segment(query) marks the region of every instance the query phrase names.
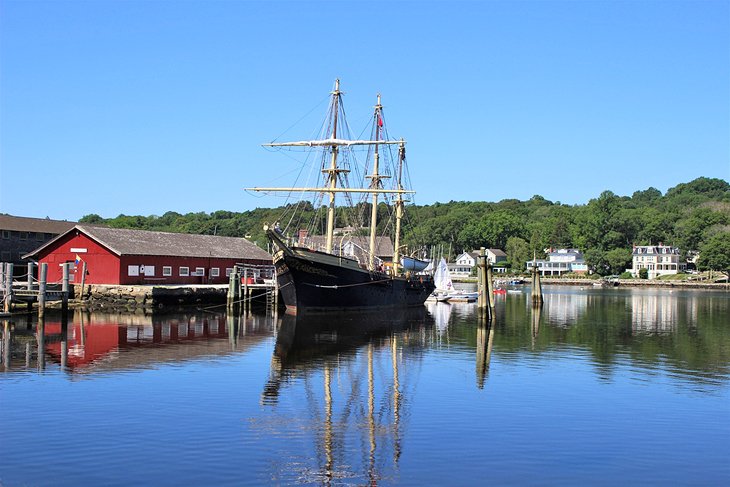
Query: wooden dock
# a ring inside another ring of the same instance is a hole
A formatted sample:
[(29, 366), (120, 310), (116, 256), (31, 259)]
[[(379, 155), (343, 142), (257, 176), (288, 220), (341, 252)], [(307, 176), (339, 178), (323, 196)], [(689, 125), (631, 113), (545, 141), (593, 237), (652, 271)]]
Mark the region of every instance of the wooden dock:
[(253, 300), (265, 304), (268, 309), (278, 307), (278, 289), (275, 278), (265, 280), (260, 278), (260, 269), (250, 269), (245, 266), (235, 268), (228, 285), (196, 284), (104, 285), (68, 284), (68, 269), (64, 269), (64, 277), (61, 283), (48, 284), (45, 280), (46, 270), (45, 264), (40, 267), (38, 281), (33, 277), (31, 266), (25, 280), (13, 280), (12, 264), (3, 264), (0, 268), (0, 298), (3, 305), (0, 310), (4, 315), (10, 313), (14, 306), (25, 305), (30, 313), (36, 308), (40, 317), (44, 315), (46, 303), (61, 303), (61, 309), (66, 311), (70, 300), (75, 298), (74, 303), (85, 305), (101, 302), (103, 307), (165, 307), (169, 305), (209, 304), (219, 302), (231, 310), (240, 307), (244, 309), (250, 308)]

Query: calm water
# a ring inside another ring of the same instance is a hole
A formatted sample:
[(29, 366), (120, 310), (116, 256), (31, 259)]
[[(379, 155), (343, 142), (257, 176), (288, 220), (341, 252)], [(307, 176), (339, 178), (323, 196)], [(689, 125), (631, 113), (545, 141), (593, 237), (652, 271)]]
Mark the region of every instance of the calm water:
[(531, 312), (527, 291), (497, 296), (496, 319), (491, 326), (478, 322), (474, 304), (434, 304), (406, 314), (300, 317), (260, 315), (238, 318), (197, 310), (175, 315), (115, 315), (74, 313), (65, 329), (58, 318), (47, 318), (39, 345), (36, 326), (18, 315), (4, 331), (0, 386), (1, 436), (0, 481), (1, 486), (118, 485), (468, 485), (730, 485), (730, 294), (724, 292), (546, 287), (546, 302), (540, 312)]

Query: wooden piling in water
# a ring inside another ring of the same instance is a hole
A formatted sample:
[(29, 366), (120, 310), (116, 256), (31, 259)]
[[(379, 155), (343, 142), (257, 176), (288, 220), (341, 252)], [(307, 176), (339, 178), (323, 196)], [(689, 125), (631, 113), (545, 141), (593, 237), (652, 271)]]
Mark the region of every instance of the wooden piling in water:
[(243, 293), (244, 316), (250, 308), (250, 289), (248, 285), (249, 278), (248, 275), (248, 269), (244, 267), (243, 274), (243, 288), (244, 292)]
[(26, 288), (28, 291), (32, 291), (33, 287), (33, 277), (34, 263), (32, 262), (28, 262), (27, 271), (27, 281)]
[(486, 294), (488, 292), (488, 288), (486, 280), (486, 258), (485, 249), (481, 247), (477, 260), (477, 305), (480, 315), (483, 314), (488, 305), (488, 298)]
[(493, 275), (492, 271), (492, 267), (485, 255), (486, 267), (485, 265), (486, 272), (486, 276), (487, 292), (489, 303), (490, 310), (494, 310), (495, 304)]
[(13, 263), (6, 263), (4, 267), (5, 267), (4, 276), (4, 287), (5, 291), (4, 296), (4, 313), (10, 313), (12, 305), (13, 289)]
[(235, 266), (229, 277), (229, 282), (227, 298), (227, 309), (229, 313), (232, 313), (236, 299), (235, 285), (236, 279), (236, 269)]
[(39, 283), (38, 306), (39, 320), (44, 318), (45, 311), (46, 291), (47, 267), (47, 263), (41, 263), (39, 271)]
[(67, 318), (68, 309), (69, 287), (70, 264), (67, 262), (63, 264), (62, 297), (62, 320)]
[(87, 270), (87, 265), (86, 261), (83, 261), (82, 271), (81, 288), (81, 295), (80, 297), (82, 301), (85, 299), (85, 285)]
[(532, 273), (532, 287), (531, 285), (532, 293), (532, 302), (533, 306), (538, 306), (542, 305), (543, 301), (539, 269), (538, 270), (536, 265), (533, 265)]

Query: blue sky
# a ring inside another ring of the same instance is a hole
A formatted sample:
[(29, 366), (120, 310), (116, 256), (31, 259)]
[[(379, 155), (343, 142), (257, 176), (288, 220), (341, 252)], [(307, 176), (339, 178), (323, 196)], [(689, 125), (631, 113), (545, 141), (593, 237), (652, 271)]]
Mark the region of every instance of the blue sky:
[[(382, 94), (390, 133), (408, 140), (408, 158), (418, 204), (464, 200), (498, 201), (507, 198), (528, 199), (537, 193), (552, 201), (582, 205), (606, 189), (623, 196), (653, 186), (662, 191), (701, 176), (730, 179), (730, 1), (703, 1), (321, 2), (179, 1), (1, 1), (0, 6), (0, 213), (73, 220), (94, 212), (104, 217), (223, 210), (239, 211), (282, 204), (282, 199), (250, 196), (243, 187), (270, 185), (291, 168), (291, 162), (259, 145), (279, 136), (309, 112), (319, 121), (335, 78), (340, 78), (351, 125), (359, 128), (370, 115), (376, 92)], [(305, 138), (313, 126), (299, 132)]]

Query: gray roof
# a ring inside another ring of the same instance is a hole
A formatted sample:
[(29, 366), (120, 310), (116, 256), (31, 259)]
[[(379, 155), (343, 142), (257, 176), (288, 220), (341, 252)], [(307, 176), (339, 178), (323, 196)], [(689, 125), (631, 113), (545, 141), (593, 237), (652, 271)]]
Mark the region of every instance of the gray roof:
[(59, 234), (65, 232), (74, 226), (77, 223), (73, 222), (46, 219), (14, 216), (6, 214), (0, 214), (0, 230), (28, 232), (38, 232), (54, 234)]
[(259, 260), (271, 260), (270, 254), (244, 238), (149, 231), (80, 225), (76, 226), (26, 256), (30, 257), (36, 255), (70, 232), (78, 230), (119, 256), (128, 255), (136, 255), (221, 258)]
[[(376, 236), (376, 250), (375, 255), (379, 257), (386, 257), (391, 258), (394, 253), (394, 249), (393, 244), (390, 238), (386, 236)], [(360, 248), (365, 249), (369, 248), (369, 236), (351, 236), (345, 236), (347, 237), (335, 236), (333, 246), (339, 246), (341, 241), (343, 245), (351, 241)], [(316, 235), (309, 235), (304, 240), (304, 244), (317, 250), (317, 247), (324, 247), (326, 243), (326, 236)]]
[[(505, 252), (500, 249), (493, 248), (489, 248), (491, 249), (486, 249), (494, 255), (494, 256), (499, 257), (505, 257), (507, 256)], [(475, 251), (467, 252), (470, 256), (476, 260), (477, 259), (479, 255), (481, 250), (473, 250)]]

